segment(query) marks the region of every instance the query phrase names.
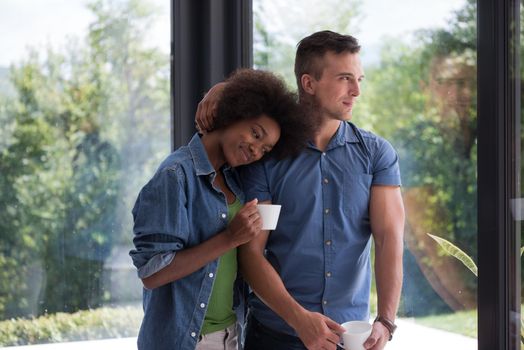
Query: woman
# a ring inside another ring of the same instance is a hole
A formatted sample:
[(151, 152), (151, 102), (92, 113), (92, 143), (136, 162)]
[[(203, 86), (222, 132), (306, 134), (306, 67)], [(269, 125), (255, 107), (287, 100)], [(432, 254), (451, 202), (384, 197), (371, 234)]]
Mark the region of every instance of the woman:
[(282, 157), (298, 152), (314, 132), (315, 123), (301, 115), (294, 95), (287, 90), (283, 82), (268, 72), (244, 69), (232, 75), (222, 93), (213, 130), (201, 136), (195, 134), (189, 144), (172, 153), (160, 166), (156, 173), (140, 192), (133, 210), (135, 248), (130, 253), (144, 286), (144, 317), (138, 338), (138, 349), (203, 349), (238, 349), (237, 324), (243, 324), (242, 292), (234, 287), (237, 271), (236, 247), (249, 241), (260, 231), (261, 222), (256, 206), (256, 199), (243, 205), (243, 195), (233, 168), (256, 161), (269, 153)]

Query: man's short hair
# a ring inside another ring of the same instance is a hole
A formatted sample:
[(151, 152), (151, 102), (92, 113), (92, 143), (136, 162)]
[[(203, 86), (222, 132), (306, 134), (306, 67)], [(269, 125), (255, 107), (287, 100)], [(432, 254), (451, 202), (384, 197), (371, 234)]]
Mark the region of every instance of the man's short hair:
[(322, 77), (323, 67), (320, 61), (328, 51), (337, 54), (348, 52), (354, 54), (360, 52), (360, 46), (357, 39), (352, 36), (341, 34), (327, 30), (314, 33), (309, 36), (304, 38), (298, 43), (295, 60), (295, 73), (299, 95), (304, 93), (301, 82), (302, 75), (310, 73), (317, 81)]

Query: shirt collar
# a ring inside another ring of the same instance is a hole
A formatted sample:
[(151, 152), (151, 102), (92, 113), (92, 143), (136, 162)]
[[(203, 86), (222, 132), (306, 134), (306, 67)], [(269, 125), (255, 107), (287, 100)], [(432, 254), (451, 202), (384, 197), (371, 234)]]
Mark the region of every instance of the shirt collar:
[(199, 135), (196, 132), (188, 144), (188, 146), (194, 163), (196, 174), (197, 176), (214, 174), (215, 170), (208, 158), (207, 153)]
[[(341, 146), (345, 145), (347, 143), (359, 143), (360, 140), (356, 133), (356, 126), (352, 123), (348, 121), (346, 122), (342, 121), (340, 125), (335, 134), (330, 141), (326, 149), (329, 150)], [(312, 142), (309, 142), (309, 147), (316, 148)]]
[(348, 121), (346, 122), (341, 122), (341, 124), (338, 129), (334, 139), (337, 144), (339, 145), (343, 145), (346, 143), (358, 143), (359, 139), (355, 131), (356, 128), (355, 125)]
[[(199, 134), (196, 132), (188, 144), (188, 145), (195, 167), (196, 175), (198, 176), (205, 175), (203, 176), (212, 175), (213, 179), (216, 172), (209, 159), (206, 151)], [(230, 165), (226, 164), (221, 168), (225, 172), (229, 173), (233, 169)]]

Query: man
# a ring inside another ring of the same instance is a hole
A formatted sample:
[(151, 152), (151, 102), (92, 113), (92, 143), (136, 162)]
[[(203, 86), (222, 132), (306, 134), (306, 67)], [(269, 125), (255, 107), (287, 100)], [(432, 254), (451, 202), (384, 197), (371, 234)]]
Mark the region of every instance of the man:
[[(395, 329), (394, 321), (399, 302), (402, 280), (402, 239), (404, 227), (404, 212), (400, 189), (400, 177), (396, 152), (387, 141), (348, 122), (364, 76), (359, 57), (360, 46), (355, 38), (328, 31), (320, 31), (300, 40), (296, 54), (295, 71), (301, 104), (320, 119), (320, 127), (310, 146), (298, 156), (278, 161), (270, 159), (248, 167), (242, 172), (242, 183), (248, 199), (257, 197), (260, 202), (271, 202), (283, 205), (277, 228), (271, 232), (263, 232), (239, 250), (241, 270), (254, 292), (249, 297), (250, 312), (245, 343), (245, 350), (270, 349), (336, 349), (343, 330), (339, 324), (351, 320), (369, 320), (369, 295), (371, 276), (370, 247), (372, 233), (375, 244), (375, 271), (378, 299), (378, 313), (371, 335), (365, 343), (366, 349), (382, 350)], [(196, 122), (201, 127), (210, 127), (209, 118), (212, 102), (203, 100)], [(219, 96), (219, 92), (213, 91), (210, 98)]]

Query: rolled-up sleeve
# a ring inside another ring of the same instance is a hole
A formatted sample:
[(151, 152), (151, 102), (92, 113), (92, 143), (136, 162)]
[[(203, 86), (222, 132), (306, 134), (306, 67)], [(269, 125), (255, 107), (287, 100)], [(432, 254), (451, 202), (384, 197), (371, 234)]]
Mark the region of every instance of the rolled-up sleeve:
[(372, 159), (373, 167), (372, 174), (373, 176), (372, 185), (384, 185), (401, 186), (401, 179), (399, 165), (399, 159), (397, 153), (391, 144), (384, 139), (377, 137)]
[(249, 201), (255, 198), (257, 198), (259, 202), (266, 201), (271, 201), (272, 197), (269, 188), (268, 181), (265, 170), (263, 161), (259, 161), (240, 168), (238, 171), (243, 189), (246, 196), (246, 200)]
[(132, 212), (134, 220), (134, 237), (133, 241), (135, 248), (129, 252), (135, 266), (138, 270), (138, 277), (143, 278), (148, 277), (168, 265), (173, 259), (178, 251), (185, 247), (189, 232), (188, 216), (186, 207), (185, 178), (183, 172), (175, 168), (165, 168), (159, 170), (151, 180), (141, 189)]

